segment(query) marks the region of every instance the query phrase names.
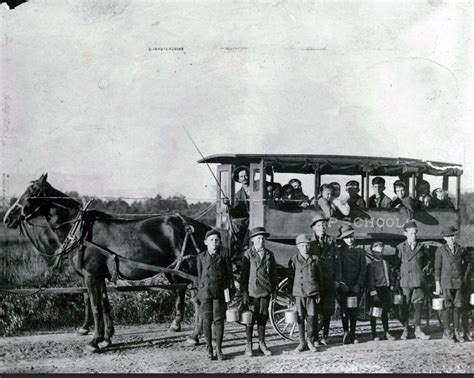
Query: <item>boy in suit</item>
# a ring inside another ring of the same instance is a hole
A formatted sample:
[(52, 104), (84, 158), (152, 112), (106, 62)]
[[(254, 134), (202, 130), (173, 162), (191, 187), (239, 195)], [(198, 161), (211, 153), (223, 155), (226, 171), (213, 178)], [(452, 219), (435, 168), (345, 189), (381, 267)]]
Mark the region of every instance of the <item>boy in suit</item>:
[(197, 256), (198, 286), (198, 290), (197, 295), (200, 302), (199, 313), (202, 320), (202, 325), (207, 345), (208, 359), (214, 359), (212, 341), (212, 323), (214, 320), (216, 339), (216, 355), (219, 360), (224, 360), (225, 356), (222, 352), (222, 342), (224, 330), (224, 321), (226, 308), (226, 304), (224, 294), (224, 290), (231, 286), (232, 274), (231, 260), (229, 254), (221, 248), (221, 240), (219, 231), (213, 229), (208, 231), (206, 234), (204, 242), (208, 249), (202, 252)]
[[(310, 240), (305, 234), (299, 234), (296, 239), (296, 246), (299, 252), (290, 258), (288, 266), (288, 294), (291, 303), (296, 303), (298, 315), (298, 325), (300, 342), (294, 352), (299, 353), (305, 350), (307, 346), (312, 353), (317, 351), (316, 345), (319, 345), (318, 326), (318, 305), (320, 301), (320, 295), (321, 269), (318, 261), (318, 257), (310, 254)], [(307, 341), (305, 338), (305, 320), (307, 327)]]
[(372, 181), (372, 187), (375, 193), (375, 194), (370, 197), (368, 203), (368, 208), (391, 208), (391, 201), (389, 197), (385, 195), (384, 191), (385, 189), (385, 180), (381, 177), (375, 177)]
[(243, 257), (241, 271), (240, 288), (242, 292), (244, 306), (250, 305), (253, 313), (251, 324), (246, 326), (246, 335), (247, 343), (245, 355), (250, 357), (253, 355), (252, 350), (252, 342), (253, 328), (255, 321), (257, 322), (259, 341), (259, 350), (266, 356), (271, 356), (271, 352), (267, 347), (265, 343), (265, 330), (268, 317), (268, 309), (271, 297), (276, 295), (277, 279), (276, 262), (272, 251), (265, 247), (265, 240), (270, 234), (262, 227), (256, 227), (250, 231), (249, 239), (252, 241), (252, 247), (246, 250)]
[[(449, 226), (444, 228), (441, 234), (446, 241), (445, 245), (438, 247), (435, 257), (435, 275), (436, 293), (443, 295), (445, 308), (443, 314), (444, 332), (443, 339), (451, 340), (459, 342), (463, 342), (470, 339), (469, 333), (464, 328), (464, 335), (461, 337), (460, 328), (460, 314), (463, 303), (463, 286), (468, 285), (468, 281), (471, 268), (470, 253), (459, 245), (456, 241), (457, 228)], [(450, 318), (452, 315), (454, 330), (450, 330)]]
[[(390, 293), (394, 288), (394, 278), (388, 262), (383, 259), (384, 244), (381, 242), (374, 242), (371, 247), (374, 259), (369, 263), (367, 268), (368, 288), (370, 305), (376, 307), (380, 307), (383, 309), (381, 318), (384, 332), (381, 339), (392, 341), (396, 339), (389, 332), (388, 316), (391, 305), (391, 297)], [(370, 321), (372, 334), (372, 338), (375, 342), (380, 340), (376, 333), (376, 317), (370, 317)]]
[[(347, 308), (347, 297), (352, 296), (357, 297), (357, 303), (359, 303), (362, 294), (366, 276), (366, 259), (364, 250), (354, 246), (354, 228), (350, 225), (344, 225), (339, 228), (339, 238), (343, 243), (339, 250), (341, 270), (341, 277), (339, 287), (339, 295), (340, 313), (344, 331), (343, 344), (354, 343), (359, 343), (356, 334), (356, 327), (358, 308)], [(350, 324), (350, 333), (349, 330), (349, 322)]]
[(330, 184), (323, 184), (320, 188), (320, 197), (317, 202), (317, 208), (321, 210), (326, 217), (329, 218), (335, 213), (336, 209), (336, 208), (332, 201), (333, 197), (333, 190)]
[(403, 227), (406, 240), (396, 247), (396, 255), (398, 260), (400, 276), (400, 286), (405, 297), (405, 303), (401, 305), (402, 321), (404, 329), (401, 339), (404, 340), (408, 338), (409, 332), (409, 306), (413, 303), (415, 320), (415, 329), (414, 334), (416, 338), (424, 340), (430, 339), (430, 336), (426, 335), (421, 329), (421, 316), (422, 306), (424, 299), (424, 272), (428, 265), (428, 250), (421, 244), (417, 242), (416, 236), (418, 231), (417, 224), (413, 221), (408, 221)]
[(338, 289), (341, 275), (341, 271), (339, 253), (334, 239), (326, 234), (329, 219), (319, 212), (314, 215), (310, 226), (314, 233), (311, 237), (310, 250), (310, 255), (317, 257), (321, 268), (321, 281), (320, 292), (321, 300), (320, 305), (323, 321), (323, 336), (320, 341), (321, 344), (328, 345), (328, 337), (331, 317), (335, 310), (336, 290)]

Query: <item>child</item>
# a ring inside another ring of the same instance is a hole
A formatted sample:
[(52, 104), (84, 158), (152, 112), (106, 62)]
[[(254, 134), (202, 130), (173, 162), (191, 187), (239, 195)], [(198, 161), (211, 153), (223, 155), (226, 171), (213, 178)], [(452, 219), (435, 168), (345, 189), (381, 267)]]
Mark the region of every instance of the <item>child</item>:
[[(367, 268), (368, 278), (368, 289), (370, 297), (369, 301), (371, 306), (382, 308), (382, 323), (384, 332), (381, 339), (392, 341), (396, 339), (389, 332), (388, 316), (391, 305), (391, 298), (390, 291), (393, 290), (394, 278), (390, 266), (387, 261), (383, 259), (384, 244), (381, 242), (374, 242), (371, 247), (374, 259), (369, 263)], [(370, 321), (372, 334), (372, 338), (375, 342), (380, 340), (376, 333), (376, 317), (370, 317)]]
[(375, 193), (375, 194), (370, 197), (368, 203), (368, 208), (391, 208), (391, 201), (389, 197), (385, 195), (384, 191), (385, 189), (385, 180), (381, 177), (375, 177), (372, 181), (372, 187)]
[[(465, 327), (463, 337), (460, 333), (460, 313), (463, 302), (463, 286), (467, 285), (471, 268), (470, 257), (470, 253), (459, 245), (456, 241), (457, 228), (449, 226), (444, 228), (441, 234), (446, 241), (445, 245), (438, 247), (435, 257), (435, 274), (436, 294), (442, 294), (444, 299), (444, 308), (443, 315), (444, 330), (443, 339), (451, 340), (459, 342), (463, 342), (470, 339), (469, 331)], [(450, 315), (453, 319), (454, 330), (450, 330)]]
[(400, 286), (405, 297), (405, 302), (401, 307), (401, 319), (404, 326), (404, 330), (401, 339), (406, 340), (409, 334), (409, 306), (413, 303), (415, 320), (415, 329), (414, 334), (416, 338), (424, 340), (430, 339), (430, 336), (424, 334), (421, 328), (421, 317), (422, 305), (424, 301), (424, 275), (423, 270), (427, 267), (428, 249), (418, 242), (416, 236), (418, 231), (417, 224), (413, 221), (408, 221), (403, 227), (406, 240), (396, 247), (396, 254), (399, 262), (400, 278)]
[(301, 181), (299, 179), (293, 178), (287, 183), (292, 186), (294, 190), (294, 199), (300, 201), (298, 204), (300, 207), (305, 208), (309, 206), (310, 204), (309, 198), (308, 196), (304, 194), (302, 187)]
[(314, 233), (311, 237), (310, 250), (310, 255), (318, 258), (318, 261), (321, 266), (321, 278), (320, 293), (321, 301), (320, 308), (322, 313), (323, 327), (323, 336), (319, 343), (324, 345), (328, 345), (328, 337), (330, 326), (330, 321), (335, 309), (336, 296), (339, 285), (341, 274), (341, 268), (339, 254), (336, 244), (333, 238), (326, 234), (329, 220), (320, 211), (313, 216), (310, 226)]
[(342, 215), (347, 216), (349, 215), (350, 211), (350, 207), (347, 202), (347, 198), (342, 198), (340, 197), (341, 191), (340, 184), (337, 182), (334, 182), (330, 183), (331, 187), (332, 187), (333, 199), (332, 197), (332, 202), (336, 208)]
[(323, 184), (320, 188), (320, 198), (319, 198), (317, 203), (319, 208), (327, 218), (329, 218), (333, 215), (336, 210), (335, 206), (332, 202), (333, 194), (333, 190), (330, 184)]
[(430, 183), (427, 181), (421, 179), (417, 181), (415, 190), (416, 192), (416, 203), (417, 207), (424, 209), (428, 208), (431, 206), (432, 202), (432, 197), (430, 193)]
[(392, 201), (391, 206), (392, 208), (405, 209), (408, 220), (413, 218), (414, 210), (414, 206), (413, 201), (411, 197), (407, 196), (407, 191), (405, 182), (401, 180), (396, 180), (393, 185), (396, 196)]
[(255, 321), (257, 322), (260, 351), (266, 356), (271, 356), (271, 352), (267, 347), (265, 343), (265, 329), (268, 318), (268, 309), (271, 297), (276, 295), (277, 279), (276, 264), (273, 252), (265, 248), (265, 240), (270, 234), (262, 227), (257, 227), (251, 230), (249, 237), (253, 244), (251, 248), (245, 251), (242, 261), (241, 276), (240, 282), (244, 306), (250, 305), (253, 313), (251, 324), (246, 326), (246, 334), (247, 342), (245, 355), (250, 357), (253, 355), (252, 350), (252, 340), (253, 328)]
[[(298, 314), (299, 344), (294, 352), (299, 353), (305, 350), (307, 346), (312, 353), (317, 351), (316, 345), (319, 345), (318, 328), (318, 305), (320, 301), (320, 292), (321, 270), (318, 257), (310, 254), (310, 240), (305, 234), (299, 234), (296, 239), (296, 246), (299, 252), (290, 258), (288, 266), (288, 293), (291, 303), (295, 302)], [(307, 327), (307, 340), (305, 340), (305, 319)]]
[(432, 206), (436, 208), (454, 208), (454, 206), (448, 196), (448, 192), (441, 188), (438, 188), (433, 191), (433, 202)]
[(348, 204), (350, 208), (357, 207), (361, 208), (365, 208), (365, 202), (359, 194), (358, 194), (360, 190), (359, 186), (359, 182), (358, 182), (354, 180), (351, 180), (346, 183), (346, 191), (349, 195)]
[[(359, 303), (362, 294), (366, 276), (366, 259), (364, 249), (355, 247), (354, 244), (354, 237), (355, 231), (351, 225), (344, 225), (339, 228), (339, 240), (344, 241), (339, 250), (341, 270), (341, 278), (339, 288), (339, 295), (340, 313), (344, 331), (343, 344), (354, 343), (359, 343), (356, 334), (356, 327), (358, 308), (347, 308), (347, 297), (353, 296), (357, 297), (357, 303)], [(349, 331), (349, 322), (350, 324), (350, 334)]]
[(224, 290), (230, 287), (232, 276), (231, 262), (228, 253), (221, 249), (221, 242), (220, 233), (216, 230), (212, 229), (206, 233), (204, 244), (207, 246), (207, 250), (202, 252), (197, 256), (198, 286), (198, 290), (197, 295), (200, 302), (199, 313), (202, 320), (202, 325), (207, 345), (208, 359), (214, 359), (212, 341), (212, 323), (214, 320), (216, 339), (216, 352), (218, 360), (224, 360), (225, 356), (222, 352), (222, 342), (224, 330), (224, 320), (226, 308), (226, 303), (224, 297)]

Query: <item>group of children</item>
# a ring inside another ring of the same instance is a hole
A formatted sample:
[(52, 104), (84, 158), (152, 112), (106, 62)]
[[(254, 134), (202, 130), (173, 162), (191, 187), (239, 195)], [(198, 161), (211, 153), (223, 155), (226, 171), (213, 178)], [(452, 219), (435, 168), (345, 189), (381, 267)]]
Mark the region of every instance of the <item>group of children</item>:
[[(343, 344), (358, 343), (356, 328), (358, 306), (348, 306), (347, 297), (357, 298), (357, 305), (364, 290), (368, 291), (371, 306), (382, 308), (382, 318), (383, 333), (379, 336), (376, 332), (376, 317), (371, 317), (370, 321), (373, 340), (396, 340), (389, 332), (388, 314), (392, 303), (392, 293), (399, 285), (405, 301), (400, 306), (401, 319), (404, 328), (401, 339), (409, 338), (409, 307), (413, 305), (415, 321), (414, 337), (423, 340), (431, 338), (421, 330), (421, 309), (425, 294), (424, 270), (428, 263), (428, 249), (417, 241), (417, 224), (411, 220), (403, 226), (406, 239), (396, 247), (397, 265), (392, 268), (383, 257), (384, 246), (382, 242), (374, 242), (371, 246), (372, 261), (367, 265), (365, 250), (355, 245), (354, 230), (350, 224), (340, 226), (338, 241), (326, 234), (329, 218), (322, 213), (316, 213), (310, 225), (312, 235), (301, 234), (296, 237), (296, 252), (288, 261), (288, 291), (289, 305), (296, 306), (299, 335), (299, 343), (294, 352), (299, 353), (307, 349), (315, 353), (320, 345), (327, 345), (331, 319), (337, 298), (344, 332)], [(277, 268), (273, 252), (265, 247), (265, 241), (269, 234), (262, 226), (250, 230), (251, 247), (244, 252), (241, 268), (240, 287), (244, 305), (253, 312), (252, 323), (246, 325), (246, 356), (253, 356), (252, 341), (254, 324), (257, 323), (259, 352), (267, 357), (272, 354), (265, 342), (266, 325), (269, 317), (268, 310), (271, 299), (276, 296), (277, 284)], [(454, 241), (457, 230), (453, 227), (446, 227), (441, 234), (447, 243), (438, 248), (435, 255), (435, 267), (436, 293), (445, 298), (444, 323), (444, 338), (460, 342), (472, 340), (469, 330), (468, 312), (460, 309), (469, 307), (469, 278), (471, 266), (469, 253)], [(232, 272), (229, 254), (221, 249), (220, 236), (215, 229), (207, 233), (205, 243), (208, 249), (198, 255), (198, 297), (201, 303), (199, 314), (202, 318), (203, 330), (206, 340), (209, 359), (214, 359), (210, 326), (214, 320), (216, 332), (216, 354), (218, 359), (224, 359), (222, 343), (226, 305), (223, 291), (232, 285)], [(322, 316), (322, 338), (319, 337), (318, 320), (319, 312)], [(463, 335), (460, 329), (461, 314), (467, 315), (463, 319)]]

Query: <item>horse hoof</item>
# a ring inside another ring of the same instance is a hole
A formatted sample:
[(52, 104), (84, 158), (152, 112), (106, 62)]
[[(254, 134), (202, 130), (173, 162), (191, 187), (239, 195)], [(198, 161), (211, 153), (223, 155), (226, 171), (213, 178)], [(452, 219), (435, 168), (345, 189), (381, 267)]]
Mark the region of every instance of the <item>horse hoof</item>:
[(87, 347), (86, 347), (89, 352), (94, 353), (98, 353), (100, 350), (96, 346), (89, 344), (88, 343)]
[(99, 349), (101, 349), (101, 350), (106, 348), (112, 344), (112, 342), (110, 341), (103, 341), (99, 343), (98, 344)]
[(89, 334), (90, 330), (86, 328), (80, 327), (82, 328), (80, 328), (76, 331), (76, 335), (81, 336), (83, 336)]
[(198, 339), (196, 338), (194, 338), (190, 336), (189, 335), (186, 339), (186, 343), (189, 345), (194, 346), (198, 345)]

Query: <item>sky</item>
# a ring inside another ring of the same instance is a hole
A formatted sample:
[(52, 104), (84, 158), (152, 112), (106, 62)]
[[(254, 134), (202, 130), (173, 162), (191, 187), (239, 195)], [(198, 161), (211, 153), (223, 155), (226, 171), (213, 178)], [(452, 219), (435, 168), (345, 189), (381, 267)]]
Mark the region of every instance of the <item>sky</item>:
[(33, 0), (10, 11), (1, 6), (1, 150), (0, 173), (8, 174), (7, 196), (19, 195), (30, 181), (48, 171), (49, 181), (56, 188), (101, 197), (141, 197), (182, 194), (191, 199), (214, 199), (216, 187), (206, 165), (195, 163), (200, 157), (182, 127), (187, 129), (204, 155), (227, 153), (282, 153), (362, 155), (415, 158), (464, 164), (462, 191), (474, 191), (472, 113), (472, 3), (439, 0), (407, 1), (225, 1)]

